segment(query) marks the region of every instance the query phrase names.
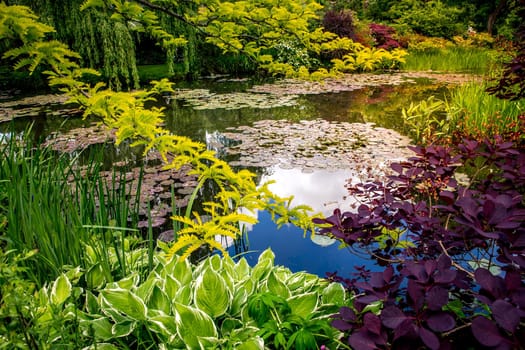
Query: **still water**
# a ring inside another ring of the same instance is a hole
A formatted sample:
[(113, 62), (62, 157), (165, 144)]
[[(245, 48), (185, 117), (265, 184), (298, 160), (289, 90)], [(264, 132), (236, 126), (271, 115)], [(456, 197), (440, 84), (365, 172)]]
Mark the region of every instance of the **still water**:
[[(180, 86), (181, 93), (193, 95), (166, 99), (166, 127), (176, 134), (183, 135), (204, 143), (233, 164), (239, 158), (227, 152), (229, 147), (238, 143), (225, 136), (234, 129), (268, 121), (286, 120), (294, 125), (308, 121), (314, 124), (304, 124), (304, 134), (317, 137), (321, 131), (315, 127), (318, 120), (326, 122), (329, 128), (334, 126), (334, 130), (342, 125), (361, 125), (372, 122), (379, 127), (405, 133), (401, 117), (401, 108), (413, 101), (419, 101), (431, 95), (441, 98), (446, 91), (445, 87), (425, 81), (412, 81), (395, 85), (382, 84), (314, 94), (298, 93), (292, 95), (276, 94), (256, 95), (244, 94), (255, 86), (251, 81), (202, 81), (192, 86)], [(354, 265), (366, 265), (371, 269), (375, 264), (361, 255), (356, 255), (345, 248), (340, 248), (339, 243), (328, 239), (305, 237), (302, 230), (290, 225), (278, 228), (271, 220), (267, 212), (258, 212), (259, 223), (247, 228), (247, 237), (243, 242), (241, 251), (230, 246), (230, 253), (242, 255), (251, 263), (256, 263), (259, 254), (269, 247), (274, 251), (276, 263), (287, 267), (294, 271), (305, 271), (322, 276), (327, 272), (339, 272), (343, 277), (351, 272)], [(326, 215), (330, 215), (334, 209), (349, 210), (350, 199), (346, 197), (345, 183), (356, 176), (357, 168), (364, 164), (333, 160), (324, 163), (312, 158), (302, 161), (298, 155), (293, 161), (285, 158), (276, 163), (259, 158), (254, 164), (235, 163), (238, 168), (247, 167), (257, 174), (257, 181), (261, 184), (270, 180), (276, 181), (269, 187), (280, 196), (294, 196), (293, 205), (305, 204)], [(90, 123), (72, 115), (65, 119), (61, 113), (50, 113), (48, 106), (24, 117), (16, 118), (15, 129), (22, 130), (31, 122), (36, 123), (37, 132), (45, 137), (54, 133), (65, 133), (73, 129), (85, 126)], [(106, 152), (108, 168), (114, 163), (137, 158), (137, 153), (116, 149)], [(362, 153), (355, 157), (363, 163), (377, 157), (373, 148), (368, 156)], [(382, 150), (381, 165), (389, 158), (388, 152)], [(0, 123), (0, 132), (7, 130), (8, 122)], [(308, 169), (296, 165), (305, 163), (310, 164)], [(400, 156), (392, 150), (392, 159)], [(346, 149), (331, 152), (344, 154)], [(261, 124), (261, 133), (267, 128)], [(257, 140), (257, 130), (252, 136)], [(269, 151), (268, 158), (273, 158)]]

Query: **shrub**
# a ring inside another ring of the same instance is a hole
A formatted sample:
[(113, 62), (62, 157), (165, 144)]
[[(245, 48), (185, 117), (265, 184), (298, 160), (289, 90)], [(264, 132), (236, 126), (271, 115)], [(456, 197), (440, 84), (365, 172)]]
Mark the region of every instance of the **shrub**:
[[(358, 198), (361, 204), (355, 212), (334, 211), (333, 217), (314, 221), (325, 226), (321, 232), (339, 239), (346, 245), (366, 247), (384, 269), (373, 273), (357, 267), (357, 275), (347, 279), (333, 274), (332, 279), (345, 282), (348, 289), (359, 295), (351, 306), (342, 308), (331, 325), (346, 333), (344, 338), (353, 349), (415, 348), (423, 346), (433, 349), (470, 347), (475, 344), (492, 348), (521, 348), (520, 340), (525, 338), (524, 315), (525, 241), (525, 150), (498, 138), (490, 142), (466, 141), (456, 146), (440, 146), (414, 147), (415, 156), (405, 162), (392, 164), (393, 175), (388, 182), (349, 185), (349, 192)], [(468, 178), (463, 184), (461, 180), (466, 172)], [(375, 243), (379, 238), (383, 241), (382, 245)]]
[(388, 50), (401, 47), (400, 43), (393, 37), (395, 34), (395, 29), (391, 27), (381, 24), (371, 23), (369, 26), (371, 34), (374, 40), (374, 46), (378, 48), (382, 48)]

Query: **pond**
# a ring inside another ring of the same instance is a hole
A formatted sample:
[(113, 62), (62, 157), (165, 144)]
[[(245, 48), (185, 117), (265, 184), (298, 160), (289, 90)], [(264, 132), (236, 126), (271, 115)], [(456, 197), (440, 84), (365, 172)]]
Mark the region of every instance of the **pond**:
[[(248, 168), (257, 175), (257, 182), (276, 181), (270, 187), (277, 195), (294, 197), (294, 204), (307, 204), (317, 211), (329, 216), (335, 208), (350, 210), (351, 198), (347, 198), (345, 186), (349, 181), (366, 181), (372, 178), (382, 178), (388, 168), (388, 163), (411, 155), (405, 147), (410, 143), (403, 126), (400, 108), (433, 95), (441, 99), (450, 88), (450, 83), (463, 81), (466, 77), (416, 74), (393, 74), (346, 76), (345, 78), (323, 83), (284, 81), (271, 84), (258, 84), (246, 79), (229, 79), (222, 77), (177, 85), (176, 93), (165, 100), (166, 114), (165, 127), (174, 132), (204, 143), (236, 168)], [(44, 137), (57, 151), (74, 153), (90, 144), (90, 148), (104, 147), (106, 169), (125, 163), (146, 164), (141, 160), (140, 151), (122, 147), (118, 149), (103, 143), (112, 135), (88, 121), (82, 121), (75, 109), (58, 107), (63, 100), (62, 96), (51, 95), (27, 98), (6, 99), (0, 103), (0, 132), (7, 133), (12, 126), (18, 133), (34, 122), (33, 132)], [(327, 272), (337, 271), (342, 275), (347, 275), (355, 265), (366, 265), (373, 269), (374, 263), (363, 256), (339, 247), (339, 243), (323, 237), (304, 237), (302, 230), (292, 226), (276, 227), (266, 212), (258, 212), (258, 224), (246, 228), (247, 234), (244, 240), (230, 246), (231, 255), (242, 255), (251, 263), (256, 263), (258, 255), (270, 246), (275, 254), (276, 263), (288, 267), (293, 271), (307, 271), (322, 276)], [(170, 228), (165, 218), (171, 214), (169, 196), (164, 196), (163, 210), (153, 208), (165, 217), (159, 221), (158, 234)], [(179, 175), (181, 196), (179, 206), (183, 206), (191, 190), (182, 186), (191, 183), (194, 179)], [(160, 168), (148, 172), (158, 177)], [(172, 181), (169, 175), (161, 179)]]

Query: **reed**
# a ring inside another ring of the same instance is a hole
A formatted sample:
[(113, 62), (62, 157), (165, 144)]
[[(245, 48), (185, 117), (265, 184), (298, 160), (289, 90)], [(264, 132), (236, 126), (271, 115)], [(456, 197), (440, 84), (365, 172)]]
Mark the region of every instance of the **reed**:
[[(79, 266), (87, 268), (89, 264), (100, 263), (108, 270), (103, 272), (109, 276), (119, 270), (118, 275), (125, 275), (127, 271), (123, 240), (127, 237), (137, 236), (137, 230), (128, 228), (135, 227), (138, 219), (139, 197), (138, 193), (134, 203), (129, 203), (130, 194), (124, 192), (125, 172), (114, 171), (112, 181), (105, 181), (100, 175), (100, 155), (93, 156), (82, 169), (78, 165), (78, 157), (57, 153), (47, 148), (36, 147), (13, 137), (0, 143), (0, 188), (2, 195), (0, 199), (0, 220), (6, 224), (0, 223), (0, 237), (6, 250), (13, 249), (20, 251), (39, 250), (30, 263), (29, 278), (40, 284), (57, 276), (65, 266)], [(109, 247), (114, 247), (118, 258), (117, 267), (101, 263), (109, 260), (110, 256), (104, 256), (108, 250), (100, 249), (99, 262), (86, 261), (85, 256), (86, 245), (98, 244)]]
[(479, 83), (470, 83), (464, 84), (452, 90), (451, 95), (446, 104), (447, 115), (451, 134), (455, 132), (479, 139), (486, 138), (492, 138), (497, 135), (508, 135), (506, 136), (518, 135), (522, 133), (520, 119), (520, 115), (525, 114), (525, 100), (512, 101), (500, 99), (494, 96), (489, 94), (485, 91), (489, 84), (487, 81)]
[(455, 46), (448, 48), (438, 48), (423, 50), (411, 50), (406, 57), (406, 62), (402, 64), (402, 70), (419, 71), (426, 71), (430, 70), (434, 71), (455, 72), (465, 72), (477, 74), (484, 74), (492, 70), (497, 63), (497, 55), (495, 51), (482, 48), (464, 47)]

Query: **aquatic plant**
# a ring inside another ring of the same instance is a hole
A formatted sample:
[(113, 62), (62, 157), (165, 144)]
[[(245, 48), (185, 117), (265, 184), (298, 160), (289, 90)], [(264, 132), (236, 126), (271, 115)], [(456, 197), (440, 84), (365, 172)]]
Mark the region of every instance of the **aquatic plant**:
[(492, 138), (498, 135), (503, 136), (510, 140), (516, 140), (523, 139), (523, 116), (525, 113), (525, 99), (517, 100), (509, 100), (501, 99), (489, 94), (486, 90), (488, 86), (488, 81), (478, 83), (470, 83), (459, 86), (451, 91), (451, 95), (446, 104), (446, 108), (448, 129), (448, 135), (459, 134), (459, 138), (465, 136), (481, 140), (485, 138)]
[[(433, 349), (448, 346), (456, 348), (477, 344), (488, 347), (520, 348), (525, 333), (523, 309), (525, 305), (521, 296), (525, 291), (525, 263), (523, 259), (525, 230), (525, 209), (523, 200), (525, 192), (525, 154), (523, 149), (497, 138), (486, 142), (467, 140), (458, 145), (414, 147), (415, 156), (404, 162), (391, 164), (394, 174), (388, 182), (351, 184), (348, 191), (359, 199), (359, 204), (355, 211), (343, 212), (336, 210), (332, 216), (325, 219), (314, 219), (316, 223), (322, 225), (321, 232), (338, 239), (346, 245), (367, 247), (380, 266), (386, 267), (381, 271), (371, 272), (358, 267), (355, 275), (348, 278), (332, 275), (332, 279), (345, 282), (348, 289), (358, 295), (351, 306), (342, 308), (334, 318), (332, 325), (345, 333), (349, 345), (355, 349), (411, 347), (423, 346)], [(401, 231), (413, 244), (407, 246), (397, 245), (393, 238), (388, 244), (376, 245), (377, 237), (384, 237), (384, 229)], [(466, 183), (460, 181), (461, 173), (469, 174)]]

